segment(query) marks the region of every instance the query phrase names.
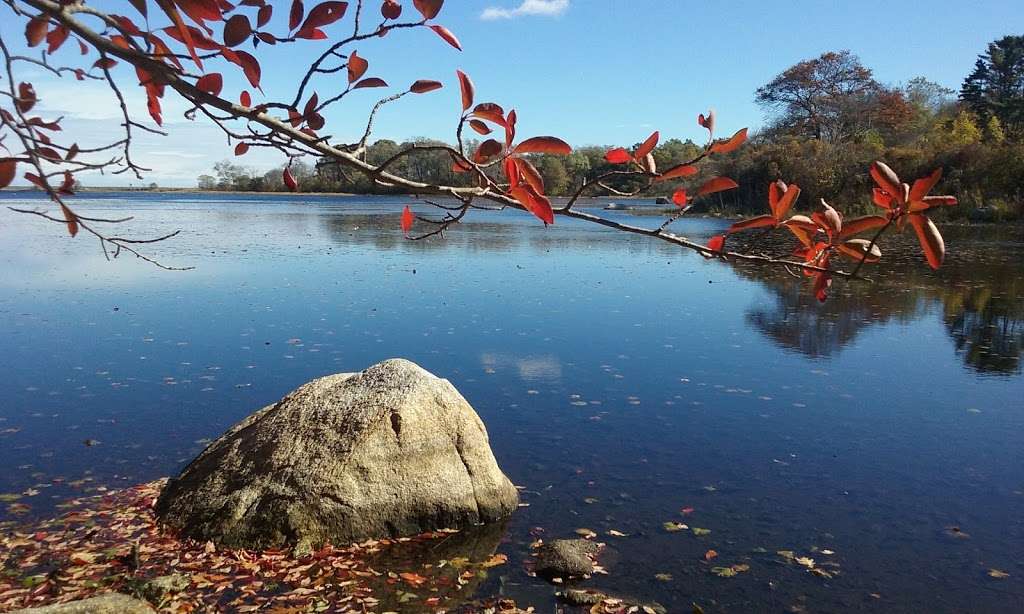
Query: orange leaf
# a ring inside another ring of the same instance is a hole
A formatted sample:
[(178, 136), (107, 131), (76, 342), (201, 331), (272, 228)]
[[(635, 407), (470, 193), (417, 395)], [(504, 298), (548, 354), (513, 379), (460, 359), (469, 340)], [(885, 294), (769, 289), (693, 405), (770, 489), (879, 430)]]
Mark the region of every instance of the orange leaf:
[(842, 230), (838, 236), (840, 239), (857, 234), (864, 231), (885, 226), (888, 222), (888, 218), (881, 216), (864, 216), (845, 221)]
[(300, 30), (310, 30), (328, 25), (337, 21), (343, 17), (349, 3), (338, 1), (321, 2), (310, 11)]
[(726, 177), (716, 177), (707, 181), (698, 189), (697, 196), (699, 196), (727, 190), (737, 188), (738, 184), (734, 181)]
[(725, 239), (725, 235), (716, 235), (711, 237), (708, 241), (707, 246), (712, 251), (720, 252), (724, 249)]
[(914, 229), (916, 233), (929, 265), (934, 269), (938, 269), (941, 265), (944, 259), (945, 248), (943, 239), (934, 223), (928, 218), (921, 214), (909, 214), (908, 220)]
[(616, 164), (628, 163), (632, 158), (629, 152), (623, 148), (614, 148), (605, 153), (605, 158), (609, 163)]
[[(851, 239), (835, 246), (839, 252), (845, 256), (856, 262), (863, 261), (870, 264), (877, 263), (881, 257), (881, 249), (876, 245), (872, 246), (870, 241), (866, 239)], [(867, 251), (870, 245), (871, 251)]]
[(296, 191), (298, 186), (296, 181), (289, 168), (286, 167), (283, 172), (282, 179), (287, 188), (291, 191)]
[(434, 19), (440, 11), (444, 0), (412, 0), (415, 7), (421, 14), (425, 20)]
[(468, 123), (473, 130), (482, 135), (490, 134), (493, 131), (483, 122), (477, 119), (471, 119)]
[(352, 51), (348, 59), (348, 80), (350, 84), (359, 80), (365, 73), (368, 68), (368, 62), (364, 59), (358, 56), (356, 51)]
[(73, 237), (77, 234), (79, 227), (77, 220), (77, 216), (66, 206), (62, 203), (60, 203), (61, 210), (65, 218), (67, 227), (70, 235)]
[(554, 219), (553, 211), (549, 200), (545, 197), (537, 193), (532, 187), (527, 184), (520, 184), (520, 185), (510, 188), (509, 193), (527, 209), (546, 224), (554, 224)]
[(249, 147), (248, 143), (241, 142), (236, 145), (234, 152), (235, 155), (238, 156), (244, 155), (248, 151)]
[(432, 30), (445, 41), (458, 50), (462, 50), (461, 44), (453, 33), (443, 26), (439, 25), (432, 25), (428, 27)]
[(710, 149), (711, 153), (729, 153), (739, 148), (747, 139), (747, 128), (743, 128), (735, 133), (732, 137), (725, 141), (720, 141), (713, 143)]
[(914, 183), (910, 193), (909, 199), (911, 203), (922, 200), (930, 191), (941, 178), (942, 174), (942, 169), (941, 167), (934, 170), (928, 177), (917, 179)]
[[(262, 91), (260, 87), (261, 73), (261, 69), (259, 64), (255, 57), (244, 51), (239, 50), (234, 52), (237, 58), (236, 64), (242, 67), (244, 73), (251, 85)], [(230, 59), (229, 55), (225, 57)]]
[(647, 154), (651, 153), (658, 143), (660, 136), (659, 132), (655, 131), (641, 144), (633, 154), (633, 158), (638, 161), (644, 158)]
[(240, 95), (239, 102), (241, 106), (247, 107), (251, 107), (252, 102), (250, 92), (243, 90)]
[(408, 235), (413, 225), (414, 219), (410, 208), (407, 204), (402, 212), (401, 221), (401, 228), (404, 234)]
[(480, 103), (475, 106), (473, 110), (472, 115), (479, 118), (496, 123), (502, 126), (506, 126), (507, 124), (502, 107), (494, 103)]
[(431, 80), (418, 80), (410, 86), (409, 92), (420, 94), (432, 91), (443, 87), (443, 84), (437, 81)]
[(880, 188), (886, 192), (893, 198), (902, 204), (903, 200), (903, 190), (899, 179), (895, 172), (885, 164), (879, 161), (875, 161), (870, 168), (870, 174)]
[(715, 113), (713, 109), (710, 109), (707, 116), (701, 113), (698, 117), (698, 124), (708, 130), (710, 134), (714, 134), (715, 117)]
[(778, 223), (773, 215), (764, 215), (739, 221), (731, 225), (727, 231), (728, 234), (761, 227), (774, 226)]
[(29, 47), (34, 47), (40, 44), (46, 37), (48, 29), (48, 20), (43, 14), (30, 19), (26, 26), (25, 35)]
[(467, 111), (473, 104), (475, 88), (472, 82), (468, 76), (461, 70), (456, 70), (460, 83), (462, 102), (463, 112)]
[(688, 177), (698, 173), (698, 168), (695, 166), (687, 164), (680, 164), (670, 168), (654, 180), (657, 181), (663, 181), (680, 177)]
[(290, 10), (289, 19), (289, 30), (295, 30), (301, 22), (304, 14), (304, 8), (302, 0), (293, 0)]
[(545, 192), (544, 180), (538, 170), (527, 160), (520, 158), (510, 158), (514, 161), (519, 171), (521, 176), (538, 194), (543, 195)]
[(550, 136), (531, 137), (515, 147), (514, 153), (543, 153), (561, 155), (567, 155), (571, 153), (571, 147), (566, 143), (560, 139)]
[(714, 549), (710, 549), (704, 554), (704, 558), (707, 562), (717, 557), (718, 555), (717, 551), (713, 550)]
[[(772, 209), (774, 218), (779, 221), (786, 215), (801, 193), (801, 189), (795, 184), (791, 184), (785, 187), (785, 190)], [(781, 187), (774, 184), (771, 185), (777, 190)]]
[(672, 202), (678, 207), (683, 209), (687, 208), (688, 201), (688, 197), (687, 193), (685, 189), (680, 189), (673, 193), (672, 198)]
[(487, 139), (480, 144), (473, 157), (473, 161), (479, 164), (501, 153), (503, 148), (500, 142), (493, 139)]

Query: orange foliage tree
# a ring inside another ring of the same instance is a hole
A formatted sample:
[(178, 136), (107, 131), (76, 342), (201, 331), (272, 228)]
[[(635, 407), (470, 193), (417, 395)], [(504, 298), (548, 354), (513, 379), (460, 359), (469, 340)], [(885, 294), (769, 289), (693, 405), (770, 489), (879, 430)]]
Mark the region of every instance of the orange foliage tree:
[[(873, 199), (885, 213), (846, 221), (824, 201), (812, 216), (787, 215), (800, 193), (799, 187), (778, 181), (769, 188), (769, 214), (738, 222), (705, 244), (670, 232), (669, 227), (692, 207), (692, 199), (737, 187), (735, 181), (723, 176), (696, 181), (701, 161), (736, 150), (747, 138), (746, 128), (725, 139), (715, 139), (715, 113), (700, 114), (697, 122), (709, 132), (706, 145), (694, 159), (659, 171), (652, 154), (660, 135), (656, 131), (635, 149), (612, 148), (605, 158), (619, 168), (586, 180), (566, 201), (554, 204), (546, 195), (543, 178), (529, 160), (528, 154), (570, 154), (570, 145), (553, 135), (518, 139), (515, 112), (492, 102), (478, 102), (472, 79), (460, 70), (456, 73), (461, 108), (453, 145), (411, 145), (378, 164), (368, 163), (365, 154), (379, 108), (411, 94), (424, 94), (444, 87), (440, 81), (423, 79), (397, 91), (379, 76), (368, 76), (370, 62), (353, 48), (356, 43), (407, 29), (427, 28), (442, 42), (462, 50), (457, 36), (437, 21), (444, 0), (412, 0), (411, 8), (398, 1), (325, 1), (307, 9), (302, 0), (291, 0), (285, 20), (280, 5), (260, 0), (129, 0), (137, 15), (108, 13), (80, 0), (5, 0), (5, 23), (23, 23), (26, 45), (43, 49), (39, 57), (16, 55), (0, 36), (6, 82), (0, 104), (0, 188), (9, 185), (19, 173), (51, 198), (61, 213), (15, 209), (64, 224), (72, 237), (83, 231), (97, 238), (108, 257), (127, 252), (169, 269), (141, 251), (143, 244), (158, 242), (177, 234), (145, 240), (120, 238), (103, 232), (104, 224), (122, 221), (84, 216), (68, 204), (77, 173), (100, 170), (142, 177), (147, 170), (132, 160), (132, 138), (139, 130), (162, 134), (162, 101), (169, 90), (192, 105), (187, 117), (203, 116), (222, 130), (241, 157), (254, 146), (276, 149), (288, 160), (281, 179), (291, 191), (301, 188), (289, 169), (292, 160), (306, 155), (362, 173), (378, 184), (417, 194), (442, 195), (451, 201), (431, 203), (443, 211), (436, 216), (416, 216), (407, 205), (401, 216), (401, 229), (412, 241), (441, 234), (481, 204), (530, 212), (547, 226), (560, 215), (666, 241), (710, 258), (798, 268), (813, 279), (814, 293), (823, 301), (833, 277), (858, 277), (862, 265), (880, 260), (878, 241), (886, 229), (909, 223), (917, 233), (929, 264), (937, 268), (945, 255), (942, 237), (924, 212), (932, 206), (956, 204), (952, 196), (927, 196), (942, 174), (939, 170), (909, 186), (881, 161), (870, 170), (877, 184)], [(22, 64), (76, 80), (95, 79), (107, 83), (124, 117), (114, 141), (85, 147), (60, 141), (60, 122), (31, 114), (38, 98), (32, 83), (18, 81), (15, 72)], [(631, 225), (574, 207), (583, 195), (597, 193), (631, 196), (659, 181), (694, 180), (693, 189), (679, 188), (671, 198), (678, 210), (654, 228)], [(300, 40), (323, 41), (323, 52), (301, 73), (293, 92), (263, 92), (257, 45), (287, 45)], [(386, 88), (393, 92), (372, 105), (360, 139), (341, 143), (326, 134), (323, 111), (357, 89)], [(450, 157), (453, 171), (470, 176), (466, 185), (444, 185), (413, 180), (392, 170), (399, 159), (422, 150), (442, 151)], [(726, 249), (726, 236), (745, 229), (786, 227), (799, 240), (796, 252), (786, 258)], [(120, 62), (132, 67), (145, 94), (151, 123), (137, 120), (129, 111), (113, 68)], [(253, 91), (224, 92), (223, 70), (240, 70)], [(640, 189), (624, 193), (606, 184), (611, 178), (641, 178)], [(466, 127), (485, 139), (471, 152), (464, 143)], [(77, 64), (54, 63), (57, 51), (67, 45), (62, 59), (79, 54)], [(852, 259), (852, 270), (833, 266), (836, 254)], [(347, 35), (337, 34), (348, 16)], [(338, 72), (344, 76), (341, 89), (336, 85)], [(871, 240), (855, 236), (873, 231)], [(315, 88), (330, 88), (321, 97)]]

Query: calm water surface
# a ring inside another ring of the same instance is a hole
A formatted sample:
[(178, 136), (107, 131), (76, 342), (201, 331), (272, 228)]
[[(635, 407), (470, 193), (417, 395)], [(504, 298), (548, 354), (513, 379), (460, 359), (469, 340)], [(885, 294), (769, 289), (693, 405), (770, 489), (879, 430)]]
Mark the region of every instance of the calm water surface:
[[(125, 194), (92, 194), (79, 200), (82, 213), (137, 216), (122, 232), (149, 236), (183, 228), (183, 235), (149, 250), (168, 264), (196, 266), (194, 271), (172, 274), (126, 257), (106, 264), (98, 245), (36, 218), (0, 211), (0, 493), (23, 493), (29, 516), (51, 516), (62, 499), (172, 475), (228, 426), (312, 378), (403, 355), (453, 382), (487, 423), (495, 455), (530, 505), (515, 513), (499, 548), (511, 558), (478, 589), (553, 611), (552, 587), (527, 576), (521, 565), (535, 537), (570, 537), (576, 528), (594, 529), (608, 543), (607, 574), (586, 585), (659, 602), (678, 613), (697, 601), (708, 611), (1024, 612), (1024, 240), (1019, 229), (947, 229), (948, 263), (939, 273), (928, 271), (914, 248), (896, 248), (876, 284), (842, 288), (822, 307), (785, 273), (738, 269), (646, 240), (563, 220), (547, 230), (520, 214), (477, 213), (441, 241), (407, 242), (397, 229), (401, 199)], [(680, 222), (678, 231), (693, 237), (708, 236), (726, 225), (713, 219)], [(818, 576), (776, 554), (779, 550), (813, 558), (832, 578)], [(746, 563), (751, 569), (732, 578), (718, 578), (710, 567)], [(669, 520), (711, 530), (703, 537), (661, 528)], [(22, 195), (3, 193), (2, 205), (46, 205)], [(702, 559), (709, 548), (720, 554), (710, 565)], [(15, 518), (3, 503), (0, 521)], [(629, 537), (603, 537), (611, 529)]]

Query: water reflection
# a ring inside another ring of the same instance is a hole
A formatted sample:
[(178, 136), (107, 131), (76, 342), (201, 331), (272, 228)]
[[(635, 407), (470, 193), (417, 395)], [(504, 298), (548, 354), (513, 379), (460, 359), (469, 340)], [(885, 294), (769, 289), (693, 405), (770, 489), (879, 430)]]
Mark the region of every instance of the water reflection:
[(750, 325), (778, 345), (814, 358), (830, 357), (851, 344), (867, 328), (892, 321), (905, 323), (937, 308), (957, 354), (968, 367), (982, 374), (1013, 375), (1021, 373), (1021, 358), (1024, 348), (1024, 251), (1013, 230), (955, 228), (949, 233), (957, 244), (940, 274), (929, 273), (921, 264), (911, 237), (897, 237), (887, 248), (887, 268), (876, 273), (876, 283), (869, 286), (854, 284), (838, 284), (828, 301), (820, 305), (807, 291), (807, 286), (785, 274), (762, 268), (737, 267), (741, 277), (759, 281), (772, 297), (767, 304), (759, 302), (746, 310), (745, 318)]

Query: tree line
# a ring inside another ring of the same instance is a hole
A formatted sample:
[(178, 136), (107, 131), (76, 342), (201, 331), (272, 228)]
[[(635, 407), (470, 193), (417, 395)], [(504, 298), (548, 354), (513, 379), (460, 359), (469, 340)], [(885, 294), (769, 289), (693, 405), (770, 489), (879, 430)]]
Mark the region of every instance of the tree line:
[[(790, 67), (757, 90), (754, 97), (770, 121), (738, 152), (713, 158), (703, 171), (709, 176), (724, 175), (734, 178), (741, 188), (707, 197), (697, 204), (707, 213), (758, 213), (765, 203), (767, 186), (778, 178), (801, 186), (806, 197), (800, 200), (803, 207), (813, 207), (824, 195), (850, 213), (870, 212), (870, 180), (862, 170), (879, 158), (906, 171), (908, 176), (922, 176), (938, 166), (945, 169), (943, 192), (957, 194), (962, 205), (945, 213), (991, 220), (1015, 219), (1024, 216), (1024, 36), (1007, 36), (990, 43), (957, 93), (920, 76), (898, 85), (884, 85), (849, 51), (828, 52)], [(569, 196), (589, 179), (616, 168), (604, 158), (609, 146), (581, 146), (567, 156), (539, 154), (528, 156), (543, 178), (548, 196)], [(364, 175), (329, 163), (314, 166), (295, 160), (290, 170), (305, 191), (387, 195), (395, 190), (374, 183)], [(215, 164), (212, 174), (198, 177), (199, 188), (208, 190), (285, 191), (281, 167), (261, 173), (228, 160)], [(472, 176), (452, 170), (452, 159), (445, 151), (414, 151), (395, 163), (394, 170), (417, 181), (450, 185), (468, 185)], [(659, 169), (693, 158), (702, 147), (690, 140), (668, 139), (652, 151)], [(404, 143), (379, 139), (364, 152), (367, 162), (379, 165), (410, 145), (437, 145), (438, 141), (415, 139)], [(640, 192), (643, 197), (669, 196), (678, 186), (667, 180)], [(608, 183), (622, 192), (644, 187), (635, 179)], [(466, 151), (474, 151), (478, 143), (467, 141)]]

